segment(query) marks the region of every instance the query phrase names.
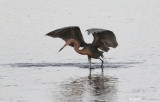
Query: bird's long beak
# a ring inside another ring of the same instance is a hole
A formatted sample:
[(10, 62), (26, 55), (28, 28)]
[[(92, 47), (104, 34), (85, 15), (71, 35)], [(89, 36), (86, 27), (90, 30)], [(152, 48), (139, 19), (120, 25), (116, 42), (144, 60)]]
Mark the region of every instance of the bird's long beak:
[(68, 44), (67, 43), (58, 51), (60, 52), (63, 48), (67, 46)]

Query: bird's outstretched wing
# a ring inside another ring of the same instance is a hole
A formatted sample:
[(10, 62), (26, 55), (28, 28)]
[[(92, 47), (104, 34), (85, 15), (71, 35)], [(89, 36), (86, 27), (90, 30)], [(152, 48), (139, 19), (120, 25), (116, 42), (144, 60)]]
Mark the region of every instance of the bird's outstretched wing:
[[(62, 39), (66, 42), (70, 39), (72, 38), (78, 41), (81, 47), (84, 47), (82, 46), (86, 43), (85, 42), (83, 38), (82, 34), (79, 27), (77, 26), (68, 26), (70, 27), (66, 27), (58, 29), (48, 33), (49, 34), (45, 34), (54, 38), (58, 38), (57, 37)], [(69, 45), (72, 46), (74, 45)]]
[(114, 48), (118, 46), (118, 41), (117, 43), (116, 37), (113, 32), (108, 30), (102, 29), (93, 28), (91, 29), (86, 30), (88, 31), (88, 34), (92, 33), (94, 37), (94, 39), (92, 43), (92, 45), (97, 47), (98, 48), (99, 48), (104, 51), (107, 52), (109, 49), (109, 47), (113, 47)]

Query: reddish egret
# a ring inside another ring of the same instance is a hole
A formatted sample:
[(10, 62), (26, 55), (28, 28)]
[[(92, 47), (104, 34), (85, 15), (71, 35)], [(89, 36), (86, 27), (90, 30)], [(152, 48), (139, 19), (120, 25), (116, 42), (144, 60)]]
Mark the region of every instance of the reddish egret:
[[(66, 27), (58, 29), (48, 33), (49, 34), (45, 34), (54, 38), (58, 38), (57, 37), (62, 39), (66, 42), (64, 46), (58, 51), (60, 51), (65, 47), (68, 45), (72, 46), (77, 53), (84, 55), (88, 55), (88, 59), (90, 66), (90, 70), (91, 68), (91, 58), (100, 59), (102, 63), (101, 62), (102, 73), (103, 71), (103, 51), (106, 52), (108, 52), (110, 46), (111, 47), (116, 48), (118, 46), (118, 42), (116, 41), (116, 37), (113, 32), (108, 30), (95, 28), (89, 29), (87, 30), (89, 35), (91, 33), (94, 37), (94, 39), (92, 43), (91, 44), (87, 44), (84, 40), (79, 27), (77, 26), (69, 26), (71, 27)], [(81, 47), (83, 47), (83, 49), (78, 49)], [(101, 51), (99, 51), (99, 49), (103, 50)]]

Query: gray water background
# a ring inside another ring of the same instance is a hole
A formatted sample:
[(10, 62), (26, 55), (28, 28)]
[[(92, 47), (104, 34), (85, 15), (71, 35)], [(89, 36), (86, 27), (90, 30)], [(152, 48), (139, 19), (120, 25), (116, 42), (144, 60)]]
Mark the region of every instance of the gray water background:
[[(143, 0), (120, 0), (122, 1), (114, 0), (104, 0), (100, 1), (96, 0), (82, 0), (78, 1), (70, 0), (64, 1), (66, 0), (26, 0), (16, 0), (12, 1), (8, 0), (2, 0), (0, 3), (0, 102), (160, 102), (160, 88), (160, 63), (159, 65), (160, 57), (160, 33), (160, 0), (149, 0), (151, 1)], [(86, 29), (91, 28), (101, 28), (110, 30), (114, 32), (117, 38), (119, 45), (116, 49), (110, 49), (110, 51), (104, 54), (107, 60), (104, 66), (104, 74), (101, 73), (100, 64), (100, 60), (92, 60), (92, 66), (95, 68), (92, 72), (92, 79), (88, 78), (89, 73), (87, 56), (78, 55), (71, 47), (66, 47), (62, 52), (58, 53), (58, 50), (63, 46), (64, 42), (60, 39), (55, 39), (45, 36), (45, 34), (55, 29), (67, 26), (72, 26), (74, 25), (80, 26), (83, 35), (86, 42), (92, 42), (93, 38), (91, 35), (87, 35)]]

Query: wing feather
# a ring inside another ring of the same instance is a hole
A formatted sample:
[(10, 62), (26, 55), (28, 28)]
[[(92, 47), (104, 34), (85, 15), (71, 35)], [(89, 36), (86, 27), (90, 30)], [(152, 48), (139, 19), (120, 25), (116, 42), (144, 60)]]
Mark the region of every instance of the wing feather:
[(91, 32), (94, 37), (94, 39), (92, 43), (92, 44), (98, 48), (99, 48), (104, 51), (106, 52), (110, 49), (108, 48), (111, 47), (116, 48), (118, 46), (118, 42), (117, 42), (115, 34), (111, 31), (103, 29), (99, 29), (93, 28), (94, 29), (89, 29), (87, 30), (89, 35)]
[[(49, 34), (45, 34), (47, 35), (54, 38), (61, 38), (62, 39), (66, 42), (70, 39), (72, 38), (78, 41), (81, 47), (84, 47), (82, 46), (86, 43), (85, 42), (83, 38), (82, 34), (79, 27), (77, 26), (68, 26), (70, 27), (66, 27), (58, 29), (48, 33)], [(73, 46), (72, 44), (71, 46)]]

